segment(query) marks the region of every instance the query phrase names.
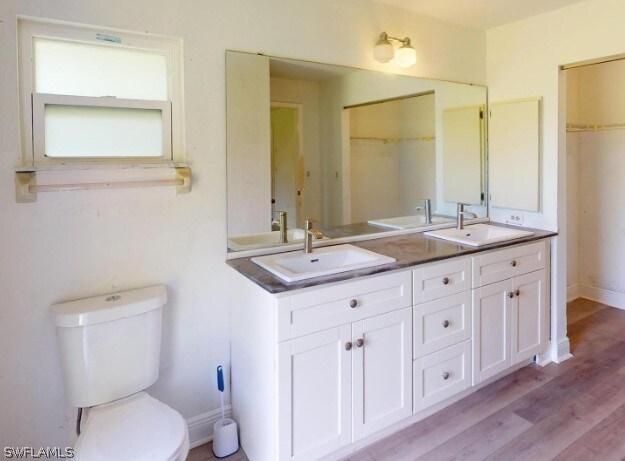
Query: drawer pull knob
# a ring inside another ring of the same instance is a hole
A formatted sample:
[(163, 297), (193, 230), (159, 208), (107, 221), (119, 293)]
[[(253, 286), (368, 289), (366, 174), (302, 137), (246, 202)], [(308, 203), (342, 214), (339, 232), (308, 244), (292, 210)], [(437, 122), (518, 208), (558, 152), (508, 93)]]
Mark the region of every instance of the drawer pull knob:
[(514, 293), (517, 297), (520, 296), (520, 291), (518, 288)]
[(364, 339), (358, 339), (356, 342), (357, 347), (361, 348), (364, 344)]
[(447, 285), (451, 282), (450, 281), (449, 277), (445, 277), (442, 279), (442, 283), (445, 285)]
[(511, 299), (514, 297), (514, 292), (508, 292), (507, 296)]
[(352, 348), (352, 342), (347, 342), (345, 345), (345, 349), (346, 351), (350, 351)]
[(450, 321), (448, 320), (444, 320), (442, 323), (442, 324), (444, 328), (448, 328), (450, 324)]
[(355, 299), (352, 299), (349, 303), (350, 307), (353, 308), (357, 307), (358, 303), (359, 302)]
[(448, 372), (443, 372), (442, 374), (442, 378), (445, 380), (449, 379), (450, 375), (450, 373)]
[(512, 267), (516, 267), (517, 265), (517, 264), (516, 260), (515, 260), (511, 261), (511, 263)]

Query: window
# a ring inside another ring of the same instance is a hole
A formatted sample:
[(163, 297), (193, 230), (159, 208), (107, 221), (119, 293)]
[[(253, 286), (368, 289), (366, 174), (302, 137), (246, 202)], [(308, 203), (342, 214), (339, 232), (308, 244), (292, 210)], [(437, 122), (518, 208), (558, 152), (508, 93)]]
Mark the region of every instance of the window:
[(18, 19), (19, 68), (22, 166), (39, 168), (56, 167), (60, 165), (93, 164), (163, 163), (175, 165), (184, 162), (184, 148), (182, 94), (182, 45), (180, 39), (22, 17)]

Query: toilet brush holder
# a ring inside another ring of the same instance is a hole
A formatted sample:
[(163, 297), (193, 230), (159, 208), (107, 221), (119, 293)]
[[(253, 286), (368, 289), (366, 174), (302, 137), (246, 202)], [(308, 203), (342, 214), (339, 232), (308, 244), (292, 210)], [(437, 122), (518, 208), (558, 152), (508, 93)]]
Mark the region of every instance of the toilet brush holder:
[(236, 422), (234, 420), (227, 418), (219, 419), (214, 425), (213, 438), (213, 451), (216, 457), (222, 458), (230, 455), (237, 451), (239, 447), (238, 438), (238, 430)]

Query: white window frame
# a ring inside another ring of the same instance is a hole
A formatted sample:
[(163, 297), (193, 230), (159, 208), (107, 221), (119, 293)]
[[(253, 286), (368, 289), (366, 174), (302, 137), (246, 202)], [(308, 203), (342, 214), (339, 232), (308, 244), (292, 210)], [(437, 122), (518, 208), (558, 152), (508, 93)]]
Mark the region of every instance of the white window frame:
[[(77, 24), (69, 22), (18, 16), (18, 54), (20, 125), (20, 169), (50, 169), (65, 168), (70, 169), (85, 165), (114, 166), (144, 165), (186, 166), (185, 149), (183, 93), (183, 70), (182, 39), (146, 33), (138, 33), (109, 28)], [(33, 52), (35, 39), (48, 39), (62, 41), (86, 43), (99, 46), (119, 47), (163, 54), (169, 59), (168, 101), (133, 100), (113, 98), (94, 98), (79, 96), (38, 94), (34, 92)], [(162, 157), (47, 157), (42, 149), (44, 136), (43, 109), (45, 103), (52, 101), (57, 104), (111, 107), (156, 108), (163, 109), (163, 130), (164, 152)], [(122, 43), (113, 43), (96, 39), (97, 34), (117, 37)]]

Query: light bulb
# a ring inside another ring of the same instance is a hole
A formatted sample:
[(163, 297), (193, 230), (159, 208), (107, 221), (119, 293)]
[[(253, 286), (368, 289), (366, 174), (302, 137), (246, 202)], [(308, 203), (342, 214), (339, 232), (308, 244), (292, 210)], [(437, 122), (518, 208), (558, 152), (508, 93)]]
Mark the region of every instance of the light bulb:
[(386, 33), (382, 33), (379, 39), (374, 48), (373, 55), (374, 59), (381, 63), (386, 63), (390, 61), (394, 58), (394, 48), (388, 37)]
[(416, 51), (410, 44), (409, 40), (406, 40), (402, 46), (397, 50), (397, 61), (400, 67), (405, 68), (410, 67), (415, 64), (417, 60)]

